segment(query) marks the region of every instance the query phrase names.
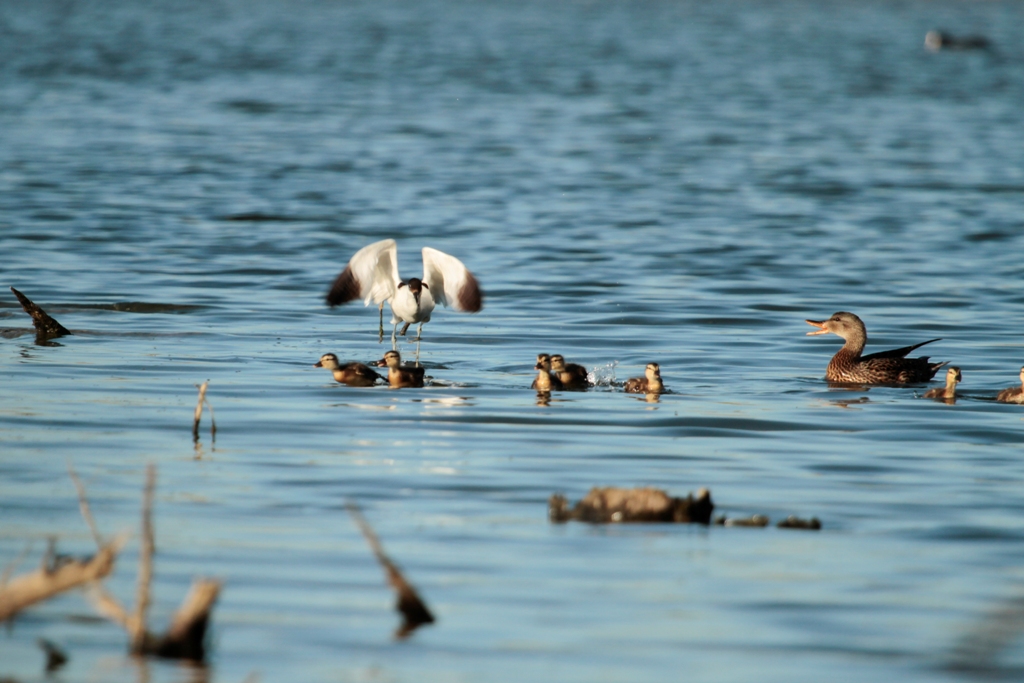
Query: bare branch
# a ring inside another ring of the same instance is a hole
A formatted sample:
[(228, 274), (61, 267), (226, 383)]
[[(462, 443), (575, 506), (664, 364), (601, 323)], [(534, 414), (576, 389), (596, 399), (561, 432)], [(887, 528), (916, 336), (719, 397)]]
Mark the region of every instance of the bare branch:
[(404, 638), (421, 625), (435, 622), (434, 617), (411, 584), (407, 581), (397, 567), (384, 552), (379, 540), (355, 503), (348, 501), (346, 507), (369, 544), (374, 554), (384, 569), (387, 576), (388, 583), (395, 589), (397, 597), (396, 609), (403, 615), (403, 623), (396, 632), (396, 638)]
[(194, 440), (198, 440), (199, 436), (199, 428), (202, 415), (202, 410), (209, 381), (208, 379), (200, 385), (196, 385), (199, 389), (197, 405), (194, 412), (193, 435)]
[(69, 474), (77, 490), (79, 501), (80, 511), (84, 519), (89, 527), (98, 549), (103, 546), (103, 540), (91, 512), (84, 486), (74, 470), (69, 459), (67, 466)]
[(108, 575), (113, 569), (117, 555), (124, 541), (116, 539), (103, 546), (93, 557), (80, 559), (64, 558), (53, 566), (41, 566), (33, 572), (15, 577), (0, 589), (0, 621), (6, 620), (26, 607), (78, 586), (98, 580)]
[(152, 510), (156, 473), (155, 467), (151, 462), (147, 468), (142, 510), (142, 521), (135, 611), (131, 623), (130, 635), (133, 651), (140, 651), (146, 635), (146, 617), (150, 603), (154, 546), (154, 535), (152, 523)]

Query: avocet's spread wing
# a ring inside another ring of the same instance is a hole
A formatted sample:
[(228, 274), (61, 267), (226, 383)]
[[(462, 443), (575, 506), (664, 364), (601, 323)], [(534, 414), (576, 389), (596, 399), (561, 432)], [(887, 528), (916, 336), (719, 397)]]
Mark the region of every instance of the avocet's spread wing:
[(483, 297), (477, 281), (471, 272), (456, 258), (432, 248), (426, 247), (422, 249), (424, 274), (423, 279), (429, 289), (434, 300), (463, 312), (477, 312), (481, 310)]
[(366, 306), (371, 302), (380, 303), (393, 297), (399, 280), (397, 264), (397, 247), (394, 239), (385, 239), (362, 248), (352, 257), (346, 267), (336, 279), (326, 297), (328, 305), (333, 307), (355, 299), (363, 299)]

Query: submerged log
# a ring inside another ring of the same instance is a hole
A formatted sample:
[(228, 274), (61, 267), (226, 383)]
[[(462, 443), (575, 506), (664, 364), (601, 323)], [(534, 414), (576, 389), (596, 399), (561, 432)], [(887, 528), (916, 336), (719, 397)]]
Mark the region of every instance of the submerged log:
[(815, 517), (808, 519), (802, 519), (792, 515), (781, 521), (776, 526), (779, 528), (783, 528), (809, 530), (820, 530), (822, 527), (820, 520)]
[(656, 522), (690, 523), (709, 524), (714, 507), (708, 490), (702, 487), (695, 496), (691, 493), (685, 498), (671, 497), (662, 490), (651, 488), (626, 489), (611, 487), (601, 488), (595, 487), (571, 509), (567, 498), (556, 493), (549, 499), (549, 514), (551, 521), (560, 523), (572, 520), (593, 523)]
[(41, 308), (12, 286), (10, 288), (19, 301), (24, 310), (32, 317), (37, 336), (37, 340), (46, 340), (65, 335), (71, 335), (72, 333), (64, 327)]

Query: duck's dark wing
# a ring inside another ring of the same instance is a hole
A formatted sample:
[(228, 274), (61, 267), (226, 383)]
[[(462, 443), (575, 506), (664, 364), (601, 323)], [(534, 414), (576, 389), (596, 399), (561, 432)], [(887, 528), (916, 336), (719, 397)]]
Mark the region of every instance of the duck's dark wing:
[(912, 351), (923, 346), (940, 340), (942, 338), (937, 338), (913, 345), (891, 350), (878, 352), (861, 357), (860, 361), (864, 362), (883, 359), (893, 359), (904, 358)]

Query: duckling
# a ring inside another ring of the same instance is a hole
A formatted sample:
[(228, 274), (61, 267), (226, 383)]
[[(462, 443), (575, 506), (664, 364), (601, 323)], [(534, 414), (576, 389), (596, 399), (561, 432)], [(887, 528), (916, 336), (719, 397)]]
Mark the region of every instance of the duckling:
[(929, 363), (927, 357), (905, 358), (908, 353), (922, 346), (939, 340), (935, 339), (902, 348), (861, 356), (867, 341), (866, 327), (859, 317), (849, 312), (836, 312), (830, 319), (823, 321), (805, 320), (809, 324), (822, 329), (806, 333), (810, 336), (832, 332), (845, 340), (845, 344), (832, 358), (826, 370), (826, 379), (833, 382), (868, 384), (900, 384), (925, 382), (932, 379), (937, 371), (949, 362)]
[(378, 373), (362, 363), (354, 362), (348, 363), (343, 366), (339, 364), (337, 356), (332, 353), (323, 354), (314, 367), (321, 367), (331, 370), (334, 378), (337, 382), (356, 387), (367, 387), (372, 386), (379, 380), (383, 379)]
[(423, 324), (429, 322), (436, 302), (459, 311), (475, 313), (482, 309), (483, 294), (475, 277), (457, 258), (428, 247), (422, 248), (423, 278), (401, 279), (398, 272), (396, 242), (392, 239), (385, 239), (362, 248), (352, 257), (344, 270), (337, 276), (325, 300), (331, 308), (355, 299), (363, 299), (366, 306), (371, 300), (379, 305), (381, 320), (379, 331), (383, 339), (383, 304), (388, 301), (391, 307), (393, 330), (391, 337), (393, 348), (396, 343), (397, 326), (401, 321), (405, 324), (400, 334), (404, 336), (411, 324), (418, 323), (417, 341), (421, 338)]
[(656, 394), (664, 392), (665, 388), (662, 382), (659, 365), (656, 363), (648, 363), (645, 369), (645, 377), (641, 378), (632, 378), (627, 381), (624, 389), (626, 393), (637, 393)]
[(1021, 386), (1007, 388), (999, 392), (995, 400), (1000, 402), (1024, 404), (1024, 367), (1022, 367), (1020, 372)]
[(588, 372), (585, 367), (574, 363), (566, 363), (564, 357), (559, 354), (550, 356), (551, 369), (554, 374), (561, 382), (564, 388), (569, 389), (577, 389), (589, 387)]
[(563, 386), (561, 380), (555, 375), (551, 373), (551, 357), (547, 354), (542, 353), (537, 355), (537, 363), (533, 369), (540, 371), (530, 387), (540, 392), (549, 392), (553, 390), (562, 390)]
[(942, 388), (934, 388), (927, 391), (923, 396), (924, 398), (935, 399), (943, 399), (949, 402), (954, 402), (956, 397), (955, 394), (956, 386), (962, 379), (960, 368), (952, 366), (947, 369), (946, 378), (946, 385)]
[(384, 358), (377, 362), (378, 367), (388, 367), (388, 382), (392, 388), (415, 387), (424, 387), (424, 367), (402, 367), (400, 355), (397, 351), (392, 350), (385, 353)]

